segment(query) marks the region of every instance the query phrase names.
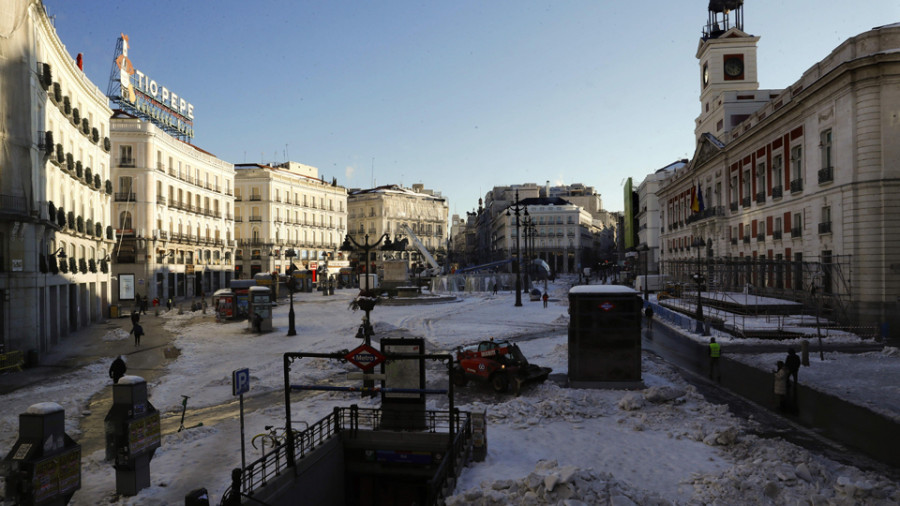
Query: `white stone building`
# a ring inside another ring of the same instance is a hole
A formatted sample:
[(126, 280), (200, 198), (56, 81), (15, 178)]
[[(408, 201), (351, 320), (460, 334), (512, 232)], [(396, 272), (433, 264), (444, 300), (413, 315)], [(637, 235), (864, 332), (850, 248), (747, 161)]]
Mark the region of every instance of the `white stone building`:
[(287, 162), (277, 166), (257, 164), (235, 164), (235, 214), (237, 246), (236, 269), (245, 280), (258, 273), (276, 272), (285, 273), (291, 264), (291, 258), (284, 254), (289, 251), (297, 252), (293, 262), (299, 268), (306, 269), (310, 267), (310, 262), (319, 263), (329, 262), (333, 267), (344, 262), (337, 253), (347, 230), (347, 190), (333, 181), (320, 179), (317, 168), (294, 162)]
[(3, 3), (4, 32), (0, 38), (0, 108), (3, 112), (0, 128), (0, 259), (0, 345), (8, 351), (23, 351), (33, 360), (56, 345), (70, 333), (105, 317), (110, 295), (110, 275), (107, 261), (113, 240), (110, 226), (109, 140), (107, 135), (110, 112), (105, 95), (89, 80), (61, 42), (41, 2), (34, 0), (16, 0)]
[[(449, 208), (447, 200), (438, 193), (419, 184), (414, 184), (411, 189), (396, 185), (389, 185), (368, 189), (351, 191), (348, 199), (349, 221), (348, 233), (358, 244), (364, 244), (368, 234), (370, 243), (374, 243), (386, 233), (392, 240), (408, 236), (403, 226), (409, 227), (424, 246), (435, 259), (443, 258), (449, 236), (448, 224)], [(398, 255), (408, 261), (411, 268), (417, 264), (422, 268), (429, 268), (424, 258), (415, 247), (412, 239), (408, 237), (408, 247), (405, 253)], [(370, 263), (378, 267), (384, 255), (373, 250), (370, 256)]]
[[(807, 301), (820, 307), (828, 319), (870, 326), (888, 321), (893, 329), (900, 325), (897, 303), (900, 292), (900, 250), (895, 247), (900, 225), (897, 220), (900, 185), (900, 131), (896, 111), (900, 109), (900, 25), (878, 27), (846, 40), (785, 90), (756, 91), (756, 42), (760, 39), (745, 33), (741, 22), (732, 24), (727, 13), (711, 13), (718, 23), (708, 25), (696, 54), (700, 64), (701, 112), (696, 124), (697, 148), (689, 166), (659, 191), (664, 229), (661, 237), (663, 270), (678, 276), (697, 269), (698, 257), (712, 287), (740, 288), (748, 284), (760, 292)], [(692, 194), (702, 191), (703, 211), (692, 209)], [(750, 113), (745, 104), (755, 102)]]
[(114, 195), (113, 214), (117, 235), (113, 269), (119, 287), (113, 299), (122, 311), (132, 310), (136, 296), (146, 296), (151, 301), (157, 297), (162, 305), (170, 297), (173, 301), (205, 295), (227, 286), (233, 275), (234, 241), (234, 170), (232, 165), (197, 147), (177, 139), (154, 124), (118, 111), (111, 120), (112, 158)]

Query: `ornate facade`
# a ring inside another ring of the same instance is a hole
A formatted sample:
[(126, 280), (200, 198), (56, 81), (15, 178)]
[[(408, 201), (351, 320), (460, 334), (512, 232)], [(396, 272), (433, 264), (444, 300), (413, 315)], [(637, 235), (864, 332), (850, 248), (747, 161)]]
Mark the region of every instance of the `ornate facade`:
[[(762, 293), (813, 302), (832, 320), (867, 325), (888, 322), (896, 329), (900, 322), (897, 301), (900, 296), (900, 251), (895, 247), (900, 196), (900, 144), (893, 142), (900, 133), (896, 112), (900, 107), (900, 25), (879, 27), (845, 41), (785, 90), (755, 91), (755, 37), (746, 34), (741, 25), (729, 26), (727, 18), (701, 39), (697, 55), (701, 68), (701, 113), (697, 121), (697, 149), (687, 169), (679, 171), (659, 193), (662, 216), (661, 253), (664, 272), (678, 276), (702, 268), (711, 286), (737, 290), (748, 285)], [(758, 103), (749, 113), (741, 101)], [(692, 202), (703, 199), (702, 210)]]
[(118, 289), (114, 299), (120, 305), (130, 308), (136, 295), (161, 300), (197, 297), (227, 286), (232, 276), (234, 252), (234, 170), (232, 165), (199, 148), (177, 139), (151, 123), (118, 112), (111, 120), (114, 199), (113, 214), (117, 235), (113, 270), (121, 286), (129, 280), (134, 282), (133, 291)]
[(4, 63), (0, 69), (0, 110), (4, 111), (0, 136), (0, 274), (0, 342), (6, 350), (32, 351), (36, 359), (72, 332), (104, 318), (109, 300), (110, 281), (108, 254), (114, 241), (109, 221), (111, 195), (108, 128), (110, 112), (105, 96), (85, 75), (62, 43), (40, 2), (21, 0), (4, 3), (7, 32), (0, 37), (0, 51)]
[(235, 166), (236, 172), (235, 214), (237, 246), (236, 259), (237, 271), (245, 278), (252, 278), (255, 273), (277, 271), (284, 274), (290, 266), (292, 260), (287, 251), (297, 252), (293, 262), (298, 268), (309, 269), (309, 262), (334, 261), (347, 229), (347, 190), (334, 181), (328, 182), (319, 178), (317, 168), (294, 162), (288, 162), (274, 167), (260, 164), (239, 164)]

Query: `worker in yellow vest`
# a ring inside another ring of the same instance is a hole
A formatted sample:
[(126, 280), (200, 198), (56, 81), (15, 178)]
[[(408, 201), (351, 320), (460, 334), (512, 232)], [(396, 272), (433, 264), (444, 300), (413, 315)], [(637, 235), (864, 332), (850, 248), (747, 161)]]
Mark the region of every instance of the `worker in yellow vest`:
[(711, 338), (709, 345), (709, 355), (710, 359), (709, 376), (710, 381), (714, 378), (714, 373), (715, 371), (716, 381), (721, 382), (721, 374), (719, 366), (719, 359), (721, 355), (721, 346), (717, 343), (715, 338)]

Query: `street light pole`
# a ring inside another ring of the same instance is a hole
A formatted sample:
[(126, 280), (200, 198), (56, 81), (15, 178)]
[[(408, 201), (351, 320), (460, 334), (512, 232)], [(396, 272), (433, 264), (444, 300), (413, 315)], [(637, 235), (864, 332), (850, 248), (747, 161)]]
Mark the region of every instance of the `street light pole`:
[(697, 271), (695, 275), (695, 279), (697, 283), (697, 291), (698, 295), (696, 317), (697, 321), (696, 332), (702, 335), (705, 335), (704, 317), (702, 303), (702, 293), (701, 295), (703, 278), (701, 270), (701, 257), (702, 247), (706, 243), (700, 238), (695, 239), (693, 244), (697, 250)]
[(293, 258), (296, 257), (296, 250), (290, 249), (285, 252), (285, 256), (289, 258), (290, 266), (288, 269), (288, 277), (287, 286), (289, 290), (290, 298), (289, 321), (289, 328), (286, 336), (294, 336), (297, 334), (295, 326), (295, 314), (294, 309), (293, 296), (296, 286), (296, 279), (293, 275)]
[(521, 295), (522, 283), (520, 272), (520, 265), (521, 261), (520, 250), (520, 215), (528, 216), (527, 207), (519, 204), (518, 190), (516, 190), (515, 195), (516, 200), (515, 204), (507, 208), (507, 216), (509, 217), (512, 211), (516, 219), (516, 256), (514, 264), (514, 270), (516, 277), (516, 297), (514, 307), (522, 307)]
[(645, 244), (643, 247), (644, 257), (644, 274), (645, 278), (643, 283), (644, 293), (644, 300), (647, 301), (649, 300), (649, 252), (650, 250), (649, 245)]

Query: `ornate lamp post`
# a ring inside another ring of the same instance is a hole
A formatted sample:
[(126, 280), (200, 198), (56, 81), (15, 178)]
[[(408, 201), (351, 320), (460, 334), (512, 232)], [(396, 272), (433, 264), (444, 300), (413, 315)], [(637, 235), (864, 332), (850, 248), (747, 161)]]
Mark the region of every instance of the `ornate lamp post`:
[(520, 274), (520, 265), (521, 261), (520, 248), (520, 215), (528, 216), (527, 207), (519, 203), (518, 191), (516, 189), (515, 196), (515, 204), (508, 207), (506, 215), (508, 217), (514, 214), (516, 219), (516, 257), (514, 263), (514, 270), (516, 277), (516, 292), (515, 307), (521, 307), (522, 303), (521, 298), (522, 282)]
[(697, 291), (698, 295), (696, 315), (697, 324), (696, 327), (696, 332), (702, 335), (706, 335), (705, 330), (704, 319), (701, 294), (702, 290), (702, 285), (704, 281), (704, 277), (701, 270), (701, 256), (702, 250), (705, 245), (705, 241), (701, 238), (696, 238), (692, 244), (697, 250), (697, 272), (694, 274), (694, 278), (697, 284)]
[[(340, 248), (340, 251), (350, 252), (362, 250), (366, 267), (365, 288), (366, 296), (369, 296), (369, 261), (370, 251), (374, 249), (386, 239), (385, 248), (392, 247), (388, 234), (384, 233), (375, 243), (369, 243), (369, 235), (365, 234), (363, 244), (357, 242), (347, 234)], [(373, 308), (374, 304), (362, 303), (359, 307), (365, 311), (363, 323), (357, 336), (363, 339), (366, 345), (370, 345), (371, 336), (374, 334), (370, 321), (370, 312)]]
[(285, 252), (285, 256), (289, 259), (290, 265), (287, 271), (288, 276), (287, 285), (290, 295), (289, 326), (287, 336), (296, 336), (294, 305), (293, 302), (293, 297), (296, 287), (296, 279), (293, 275), (294, 267), (293, 260), (297, 255), (296, 249), (290, 249)]
[(529, 278), (532, 265), (532, 257), (534, 254), (534, 237), (533, 233), (535, 226), (534, 221), (531, 216), (529, 216), (526, 209), (526, 215), (523, 221), (523, 225), (525, 233), (525, 268), (524, 272), (525, 280), (525, 289), (528, 290), (530, 286), (530, 278)]

